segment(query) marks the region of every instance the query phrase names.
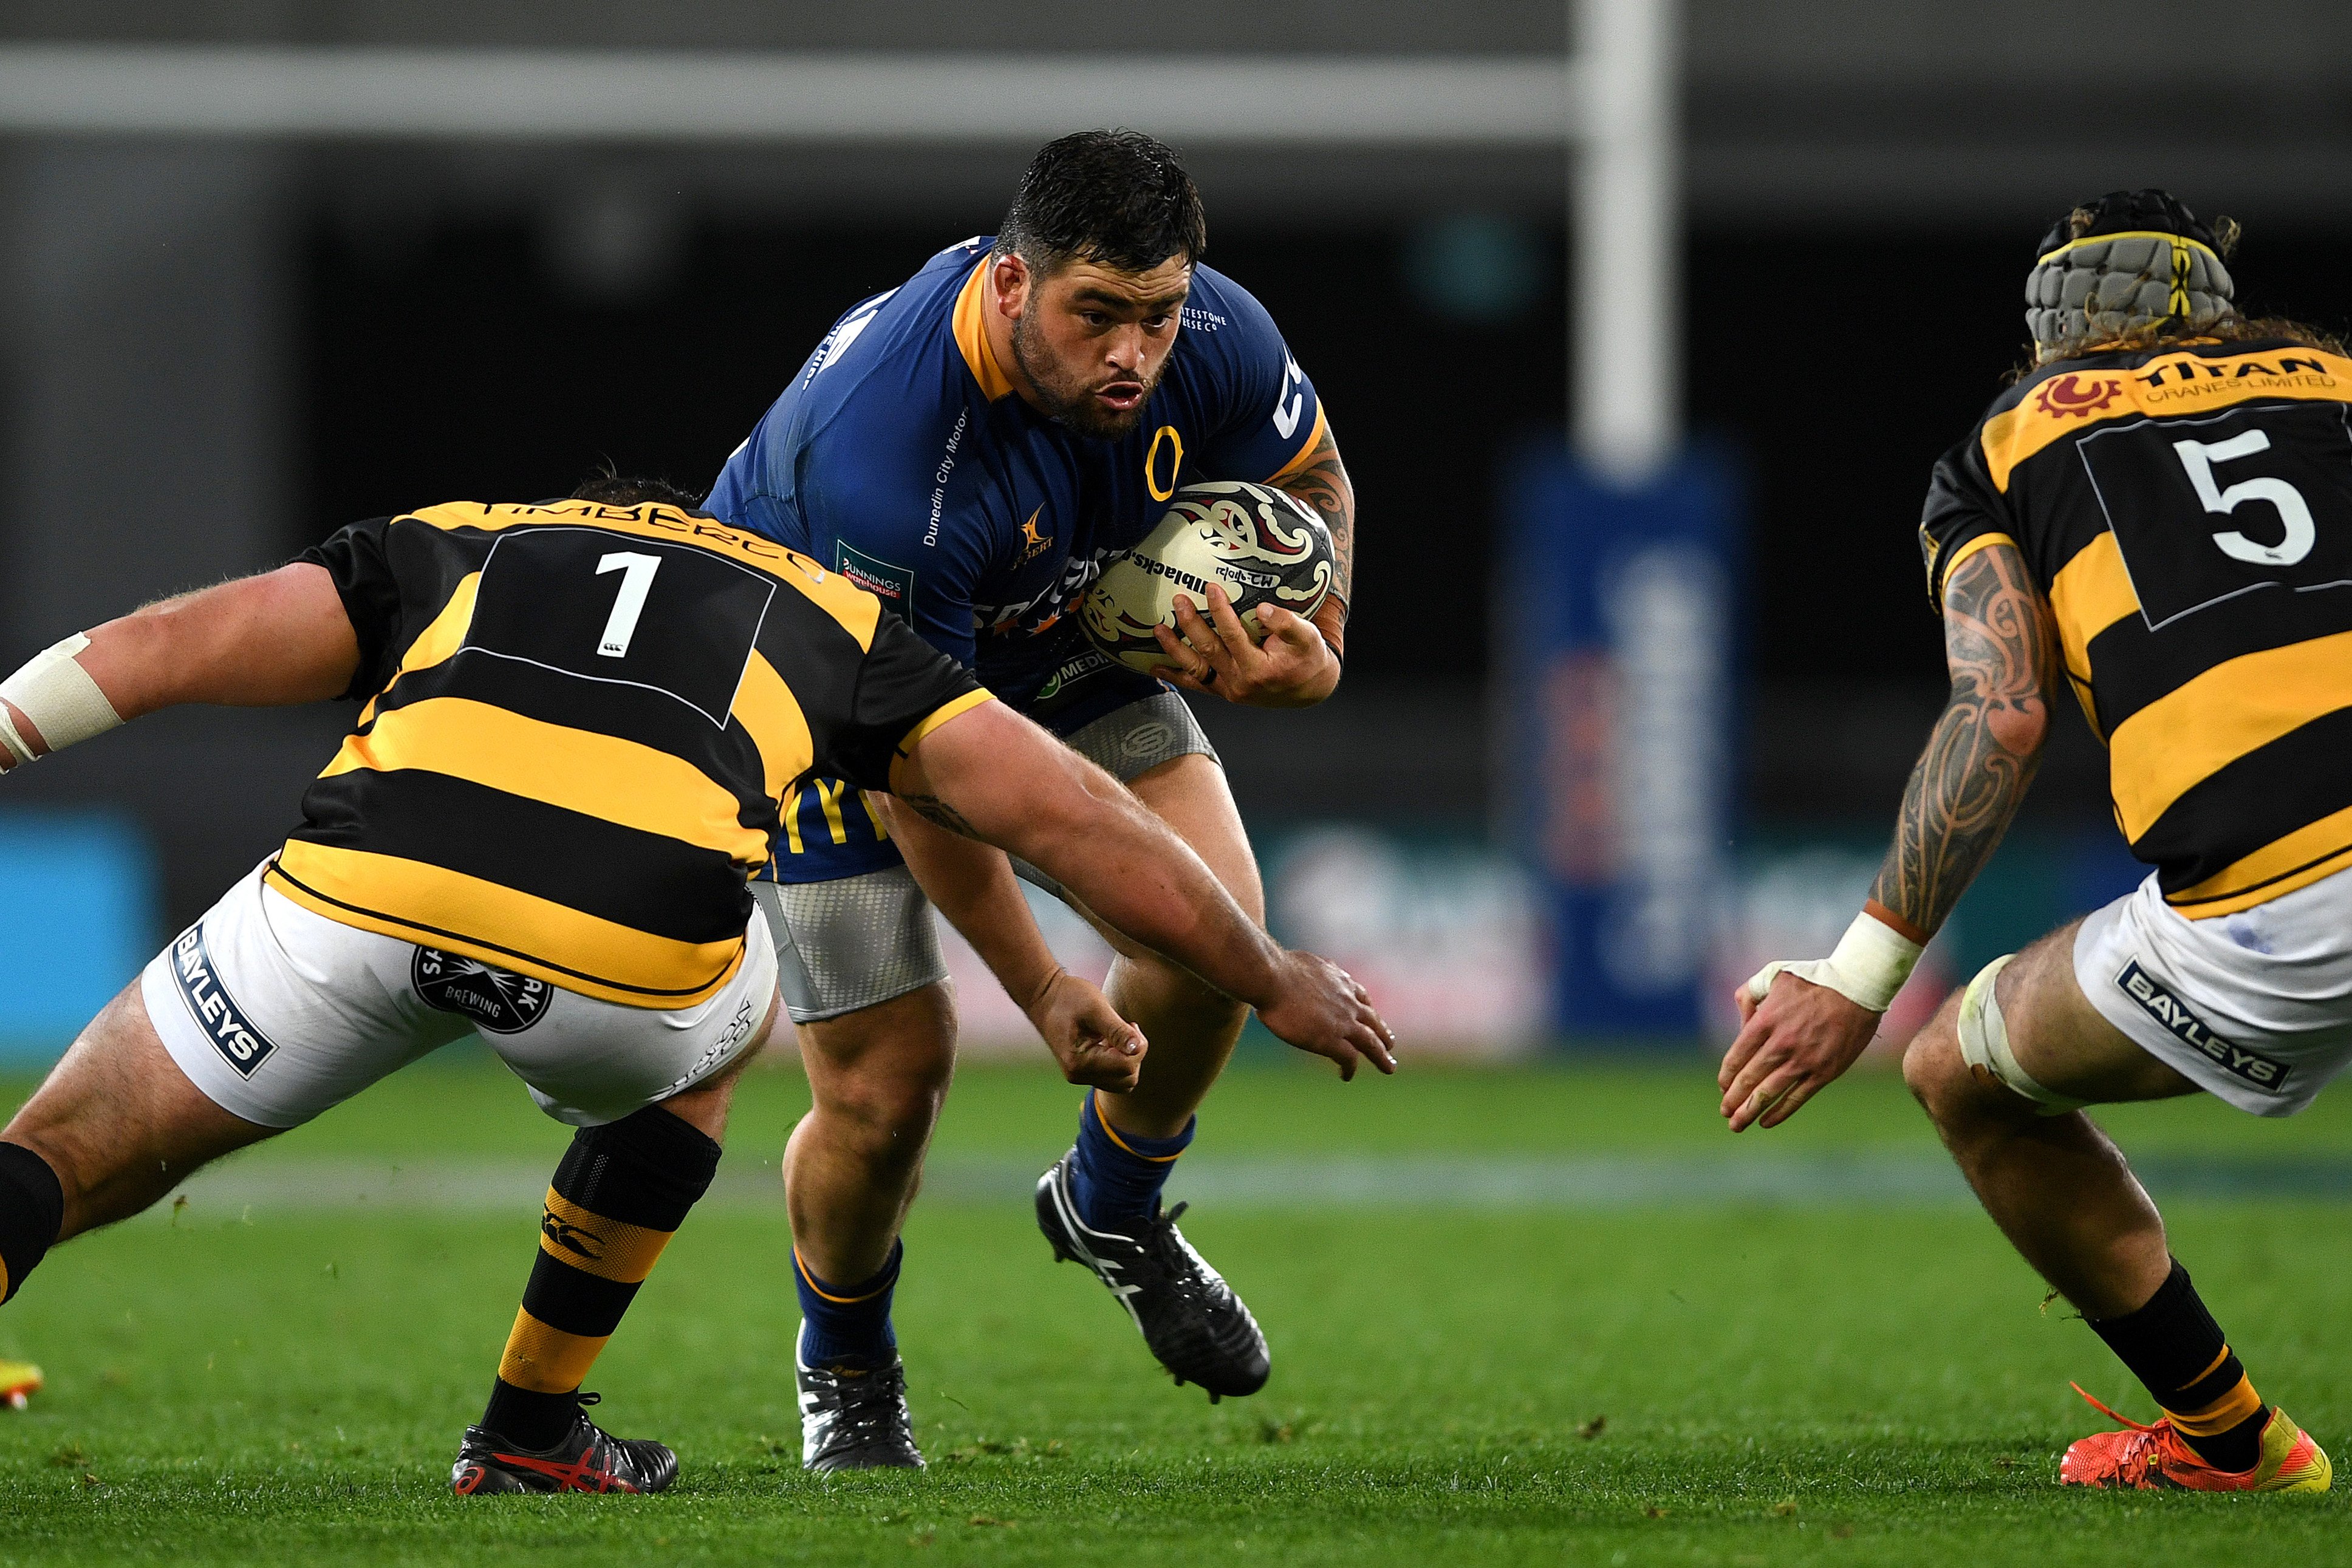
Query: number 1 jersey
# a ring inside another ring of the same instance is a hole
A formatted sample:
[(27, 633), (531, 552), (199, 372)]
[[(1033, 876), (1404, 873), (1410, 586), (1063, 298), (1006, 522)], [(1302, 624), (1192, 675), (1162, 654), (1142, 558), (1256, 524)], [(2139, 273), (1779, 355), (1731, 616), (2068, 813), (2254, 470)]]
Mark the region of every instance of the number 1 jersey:
[(300, 558), (330, 571), (361, 644), (359, 669), (347, 696), (365, 703), (341, 750), (304, 796), (304, 818), (266, 874), (275, 889), (328, 918), (532, 975), (583, 995), (647, 1008), (686, 1008), (714, 994), (740, 964), (751, 904), (745, 879), (772, 857), (781, 800), (816, 775), (884, 791), (892, 760), (935, 727), (989, 698), (964, 668), (923, 643), (870, 593), (783, 546), (673, 507), (562, 501), (535, 506), (452, 504), (352, 526)]
[(1936, 600), (1958, 563), (1990, 542), (2014, 543), (2051, 604), (2070, 682), (2094, 729), (2108, 746), (2115, 818), (2137, 857), (2157, 867), (2166, 901), (2191, 919), (2244, 910), (2352, 864), (2352, 361), (2286, 340), (2184, 345), (2078, 358), (2039, 368), (1997, 400), (1974, 433), (1937, 465), (1919, 533)]

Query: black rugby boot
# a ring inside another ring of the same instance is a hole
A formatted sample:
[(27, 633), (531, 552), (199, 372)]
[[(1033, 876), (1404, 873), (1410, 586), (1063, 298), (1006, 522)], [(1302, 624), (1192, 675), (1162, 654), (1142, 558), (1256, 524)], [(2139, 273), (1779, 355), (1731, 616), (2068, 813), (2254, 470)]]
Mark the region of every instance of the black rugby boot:
[(803, 1469), (812, 1471), (928, 1468), (914, 1439), (911, 1415), (907, 1400), (903, 1362), (895, 1357), (887, 1367), (869, 1371), (839, 1366), (811, 1367), (801, 1361), (796, 1348), (795, 1367), (803, 1435)]
[(1035, 1197), (1038, 1224), (1059, 1260), (1077, 1260), (1090, 1269), (1130, 1313), (1148, 1346), (1180, 1385), (1190, 1382), (1204, 1388), (1212, 1401), (1257, 1393), (1269, 1379), (1270, 1361), (1266, 1343), (1248, 1308), (1187, 1241), (1175, 1225), (1186, 1204), (1105, 1231), (1081, 1221), (1069, 1181), (1075, 1148), (1040, 1177)]
[[(669, 1487), (677, 1476), (677, 1459), (671, 1449), (653, 1440), (614, 1438), (596, 1426), (583, 1409), (566, 1437), (550, 1449), (523, 1449), (479, 1426), (467, 1427), (451, 1477), (452, 1490), (459, 1496), (524, 1492), (659, 1492)], [(585, 1394), (578, 1401), (583, 1407), (599, 1402), (597, 1394)]]

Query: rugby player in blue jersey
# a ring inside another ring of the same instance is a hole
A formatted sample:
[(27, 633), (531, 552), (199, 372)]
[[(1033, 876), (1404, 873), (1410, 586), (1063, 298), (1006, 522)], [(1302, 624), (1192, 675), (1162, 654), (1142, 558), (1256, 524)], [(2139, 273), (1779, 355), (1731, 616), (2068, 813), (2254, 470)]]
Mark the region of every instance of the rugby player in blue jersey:
[[(932, 644), (975, 666), (988, 688), (1121, 779), (1200, 854), (1245, 908), (1263, 918), (1259, 873), (1214, 751), (1172, 685), (1257, 706), (1311, 706), (1339, 684), (1355, 527), (1353, 495), (1318, 394), (1256, 298), (1200, 261), (1207, 235), (1199, 193), (1168, 147), (1121, 130), (1079, 133), (1049, 143), (1030, 164), (1001, 234), (949, 246), (902, 285), (846, 311), (721, 472), (705, 506), (721, 517), (814, 556), (879, 595)], [(898, 1236), (952, 1069), (956, 1020), (925, 893), (972, 943), (1013, 998), (1040, 1009), (1066, 981), (1029, 915), (1006, 857), (837, 782), (819, 781), (787, 810), (785, 851), (758, 891), (779, 942), (785, 1000), (799, 1029), (815, 1105), (795, 1132), (784, 1168), (803, 1322), (797, 1350), (807, 1465), (814, 1469), (918, 1465), (888, 1309), (902, 1255)], [(1150, 1040), (1141, 1063), (1065, 1061), (1072, 1081), (1088, 1084), (1074, 1147), (1038, 1183), (1038, 1219), (1057, 1257), (1084, 1262), (1110, 1288), (1169, 1371), (1216, 1396), (1255, 1393), (1269, 1375), (1265, 1342), (1241, 1300), (1184, 1239), (1159, 1195), (1240, 1031), (1246, 1009), (1161, 956), (1117, 936), (1110, 998)], [(1074, 609), (1106, 559), (1147, 534), (1181, 485), (1208, 477), (1269, 482), (1310, 505), (1328, 524), (1337, 553), (1336, 590), (1312, 622), (1266, 608), (1265, 643), (1254, 645), (1222, 597), (1162, 636), (1167, 682), (1127, 670), (1090, 646)]]

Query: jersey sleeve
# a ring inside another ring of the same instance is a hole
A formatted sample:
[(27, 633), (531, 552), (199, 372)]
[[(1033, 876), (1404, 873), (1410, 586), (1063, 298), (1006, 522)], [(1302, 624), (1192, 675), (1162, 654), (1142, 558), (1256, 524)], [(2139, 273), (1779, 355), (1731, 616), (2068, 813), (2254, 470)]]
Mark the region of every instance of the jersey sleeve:
[(1213, 291), (1201, 289), (1202, 304), (1190, 308), (1184, 331), (1204, 361), (1211, 407), (1208, 436), (1197, 460), (1202, 471), (1213, 477), (1265, 482), (1281, 475), (1313, 445), (1324, 426), (1324, 413), (1313, 383), (1290, 353), (1271, 316), (1252, 294), (1219, 276)]
[(1994, 542), (2016, 543), (2005, 499), (1992, 484), (1976, 432), (1946, 454), (1934, 467), (1919, 528), (1919, 538), (1931, 604), (1941, 613), (1943, 590), (1954, 568), (1978, 549)]
[(888, 791), (890, 765), (935, 727), (992, 698), (968, 669), (927, 643), (897, 617), (886, 614), (877, 619), (875, 633), (860, 664), (848, 710), (824, 734), (814, 736), (816, 770), (822, 775), (846, 779), (864, 789)]
[(385, 517), (352, 524), (296, 557), (297, 562), (319, 565), (327, 570), (356, 635), (362, 655), (351, 686), (342, 694), (344, 700), (363, 700), (382, 691), (392, 678), (395, 652), (400, 645), (402, 600), (390, 556), (389, 533), (394, 519)]

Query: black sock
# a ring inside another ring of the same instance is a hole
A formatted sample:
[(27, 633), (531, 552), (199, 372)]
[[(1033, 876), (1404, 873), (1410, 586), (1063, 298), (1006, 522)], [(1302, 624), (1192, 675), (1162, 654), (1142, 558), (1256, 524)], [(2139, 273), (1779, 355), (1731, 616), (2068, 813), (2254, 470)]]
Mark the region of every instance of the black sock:
[(2206, 1462), (2226, 1472), (2251, 1469), (2259, 1459), (2261, 1433), (2267, 1413), (2243, 1368), (2194, 1288), (2188, 1271), (2175, 1260), (2167, 1279), (2144, 1307), (2120, 1317), (2090, 1322), (2090, 1325), (2153, 1395), (2178, 1433)]
[(540, 1248), (481, 1426), (525, 1449), (550, 1448), (568, 1433), (577, 1410), (581, 1380), (612, 1333), (669, 1239), (715, 1176), (721, 1145), (668, 1112), (652, 1105), (615, 1123), (578, 1132), (558, 1167), (543, 1208)]
[(56, 1241), (62, 1225), (64, 1198), (59, 1179), (47, 1161), (30, 1149), (17, 1144), (0, 1142), (0, 1302), (10, 1299)]

